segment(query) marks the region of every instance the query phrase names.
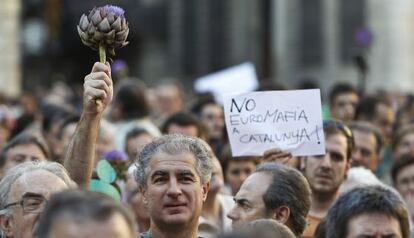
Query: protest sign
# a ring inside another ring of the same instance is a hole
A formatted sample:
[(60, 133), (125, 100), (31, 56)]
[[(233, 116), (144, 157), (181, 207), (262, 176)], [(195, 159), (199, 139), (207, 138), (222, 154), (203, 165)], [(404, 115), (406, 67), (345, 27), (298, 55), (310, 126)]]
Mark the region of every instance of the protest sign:
[(258, 88), (259, 83), (258, 82), (254, 65), (251, 63), (244, 63), (212, 74), (210, 74), (202, 77), (196, 80), (194, 86), (195, 91), (200, 93), (211, 92), (214, 96), (217, 102), (221, 104), (223, 103), (223, 95), (228, 94), (250, 92)]
[(240, 94), (226, 95), (224, 98), (225, 119), (233, 156), (261, 156), (266, 150), (277, 147), (283, 150), (289, 151), (294, 155), (314, 155), (325, 154), (325, 143), (323, 129), (320, 89), (311, 89), (308, 90), (272, 91), (258, 92), (252, 92)]

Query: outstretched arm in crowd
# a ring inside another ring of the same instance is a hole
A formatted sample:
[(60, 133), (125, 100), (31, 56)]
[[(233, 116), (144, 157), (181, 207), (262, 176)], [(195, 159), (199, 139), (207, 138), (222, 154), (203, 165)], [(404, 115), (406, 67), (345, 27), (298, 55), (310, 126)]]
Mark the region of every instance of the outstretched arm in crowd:
[(77, 182), (80, 187), (88, 187), (92, 174), (95, 156), (95, 150), (99, 129), (100, 122), (104, 111), (107, 106), (111, 101), (113, 96), (113, 85), (111, 77), (111, 72), (109, 64), (95, 63), (90, 74), (86, 76), (84, 81), (83, 104), (83, 109), (80, 120), (75, 131), (74, 135), (71, 140), (65, 156), (64, 165), (75, 182)]

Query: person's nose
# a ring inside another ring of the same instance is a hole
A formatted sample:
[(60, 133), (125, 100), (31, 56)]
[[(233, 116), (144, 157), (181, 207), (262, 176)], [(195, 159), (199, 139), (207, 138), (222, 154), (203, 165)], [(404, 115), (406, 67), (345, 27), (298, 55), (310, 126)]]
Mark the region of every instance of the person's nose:
[(242, 183), (246, 180), (249, 175), (249, 174), (245, 172), (241, 172), (239, 178), (241, 183)]
[(409, 191), (414, 192), (414, 180), (412, 177), (408, 185), (408, 187)]
[(355, 109), (355, 108), (352, 103), (348, 103), (345, 107), (345, 110), (348, 115), (353, 114)]
[(238, 214), (236, 210), (236, 208), (237, 210), (236, 205), (228, 212), (227, 217), (233, 221), (237, 220), (238, 218)]
[(353, 161), (360, 162), (361, 160), (361, 153), (359, 149), (357, 149), (352, 153), (352, 157), (351, 157)]
[(328, 152), (324, 157), (321, 163), (321, 166), (324, 168), (331, 168), (331, 164), (332, 166), (331, 161), (330, 155)]
[(181, 195), (182, 193), (181, 189), (178, 183), (177, 179), (171, 179), (170, 182), (169, 187), (167, 193), (167, 195), (173, 197), (177, 197)]

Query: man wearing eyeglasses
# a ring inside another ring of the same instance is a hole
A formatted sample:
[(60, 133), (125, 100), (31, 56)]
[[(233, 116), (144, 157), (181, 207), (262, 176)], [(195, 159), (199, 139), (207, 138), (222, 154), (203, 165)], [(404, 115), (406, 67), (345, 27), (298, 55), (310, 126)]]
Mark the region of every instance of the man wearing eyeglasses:
[(312, 192), (311, 201), (311, 206), (308, 217), (308, 226), (303, 233), (303, 237), (313, 237), (315, 230), (319, 223), (326, 215), (333, 202), (336, 200), (338, 191), (340, 186), (345, 179), (347, 172), (350, 167), (350, 159), (354, 145), (354, 140), (350, 129), (342, 123), (338, 121), (325, 121), (324, 126), (326, 153), (327, 154), (315, 156), (309, 156), (301, 158), (302, 160), (301, 168), (310, 185)]
[(26, 162), (11, 169), (7, 172), (0, 182), (0, 225), (5, 238), (32, 238), (39, 219), (39, 216), (47, 202), (48, 198), (53, 194), (69, 188), (73, 188), (76, 186), (67, 173), (63, 166), (57, 163), (51, 162)]

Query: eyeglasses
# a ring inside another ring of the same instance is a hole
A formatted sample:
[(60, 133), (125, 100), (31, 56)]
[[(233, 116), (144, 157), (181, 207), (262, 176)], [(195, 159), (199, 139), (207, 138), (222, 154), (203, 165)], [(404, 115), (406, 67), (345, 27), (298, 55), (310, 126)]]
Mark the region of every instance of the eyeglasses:
[(43, 195), (34, 193), (25, 193), (20, 201), (15, 202), (11, 203), (8, 204), (3, 207), (3, 210), (13, 206), (20, 205), (22, 208), (25, 213), (41, 213), (43, 210), (47, 202), (47, 200)]

